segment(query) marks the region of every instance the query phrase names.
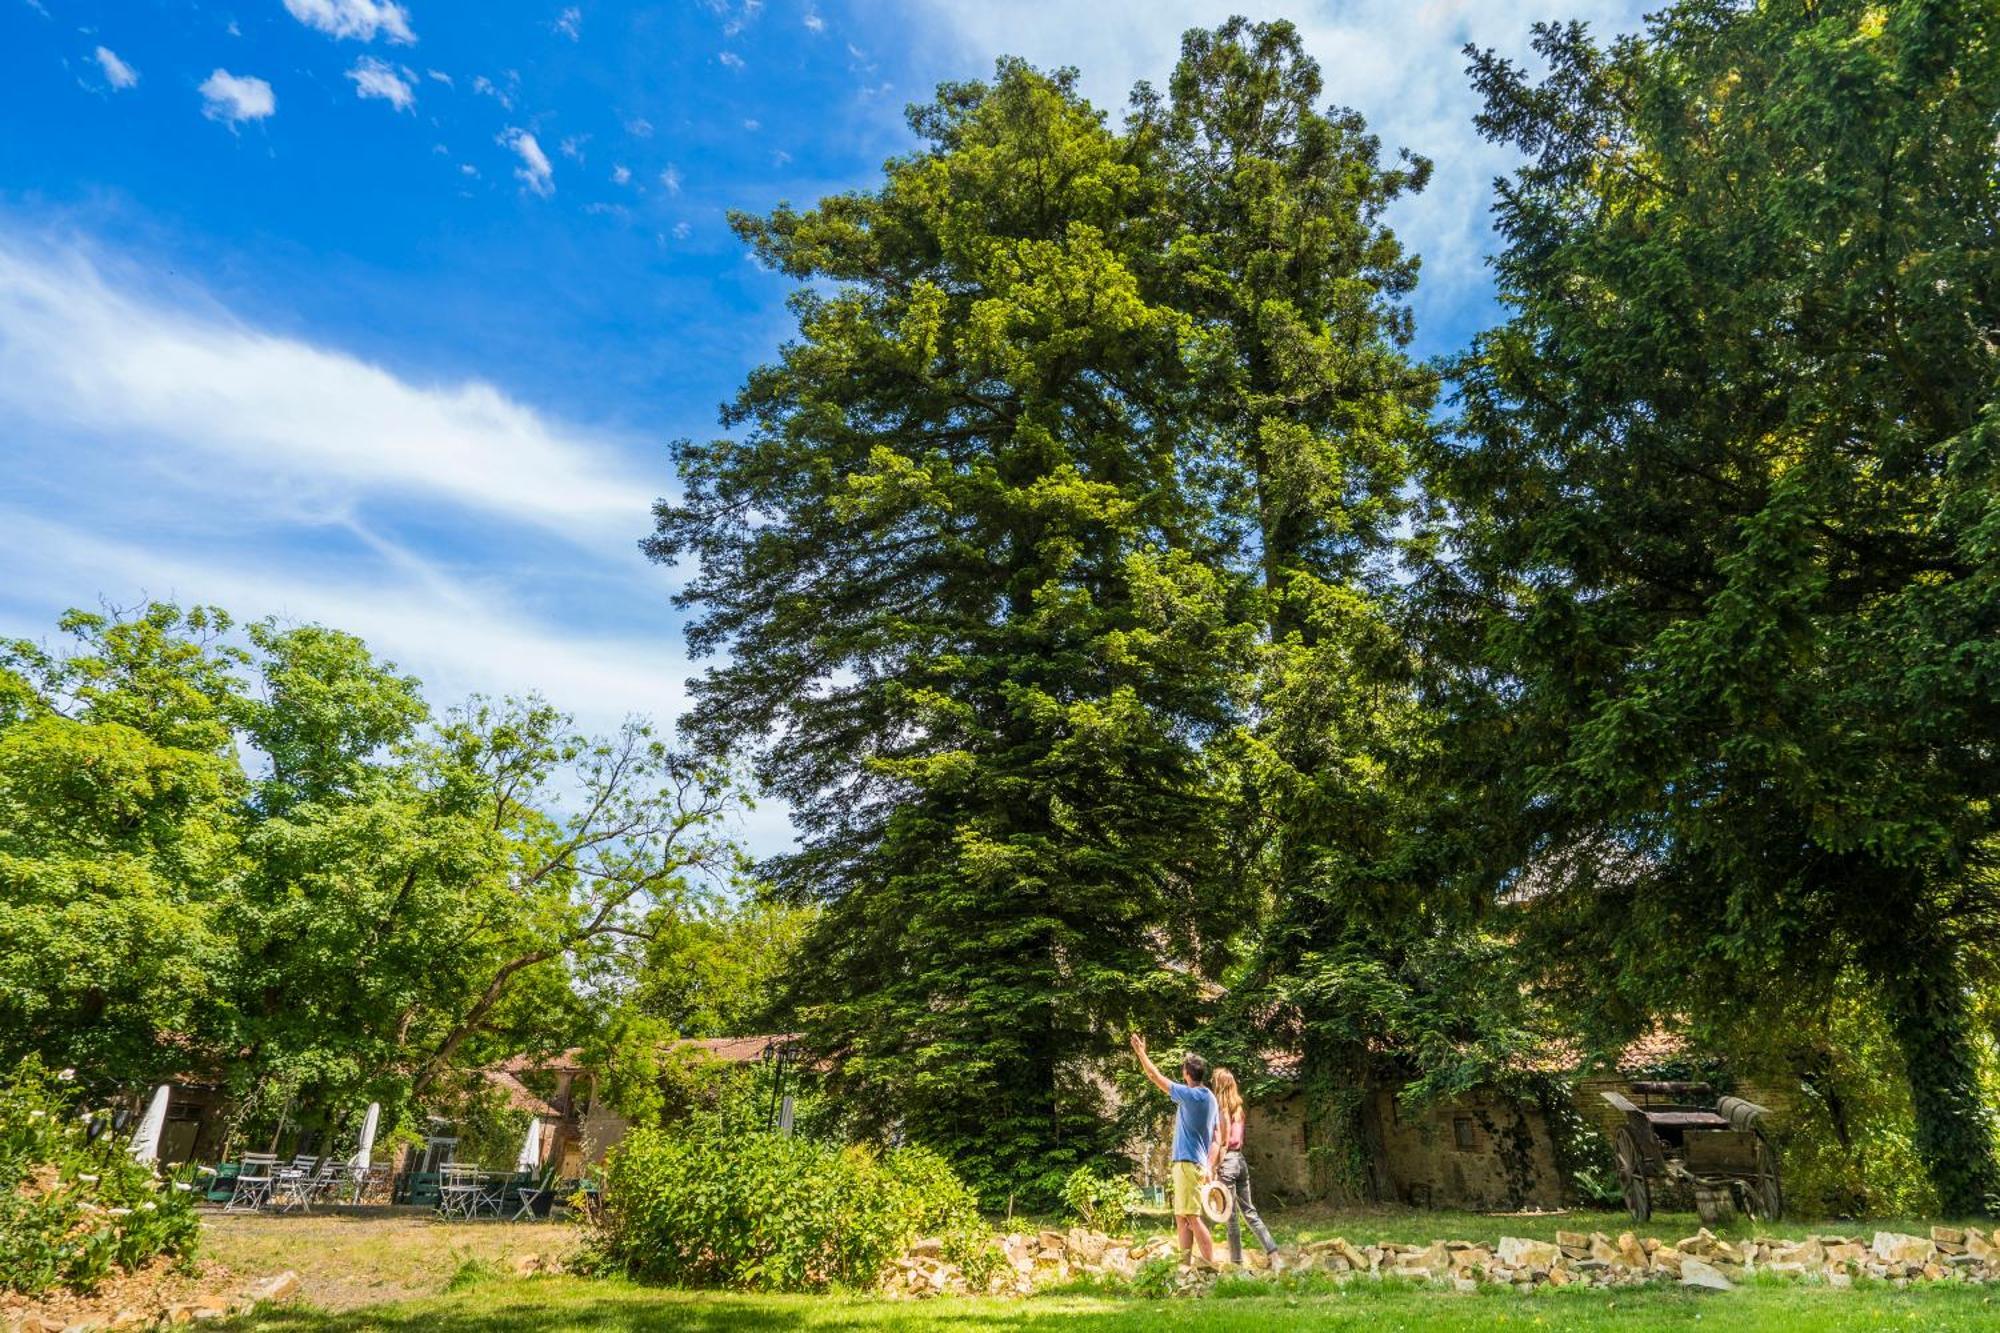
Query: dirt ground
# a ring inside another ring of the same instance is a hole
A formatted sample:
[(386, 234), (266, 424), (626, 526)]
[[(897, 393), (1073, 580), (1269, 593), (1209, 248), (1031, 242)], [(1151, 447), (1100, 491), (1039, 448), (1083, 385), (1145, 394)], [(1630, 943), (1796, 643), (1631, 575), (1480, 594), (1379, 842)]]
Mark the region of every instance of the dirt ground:
[(577, 1230), (568, 1224), (547, 1222), (444, 1222), (432, 1217), (401, 1214), (376, 1216), (214, 1215), (204, 1218), (203, 1257), (246, 1279), (291, 1271), (300, 1278), (300, 1299), (324, 1310), (336, 1311), (439, 1294), (468, 1261), (511, 1275), (526, 1260), (561, 1261), (575, 1246)]

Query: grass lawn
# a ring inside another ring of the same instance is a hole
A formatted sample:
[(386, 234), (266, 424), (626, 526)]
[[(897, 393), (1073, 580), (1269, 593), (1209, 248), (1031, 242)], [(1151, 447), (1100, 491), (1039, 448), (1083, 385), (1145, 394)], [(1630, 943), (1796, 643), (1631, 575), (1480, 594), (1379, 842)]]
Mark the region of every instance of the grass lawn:
[(663, 1291), (615, 1281), (539, 1277), (473, 1282), (440, 1297), (332, 1314), (294, 1308), (265, 1312), (230, 1326), (233, 1333), (320, 1333), (327, 1330), (383, 1330), (398, 1333), (554, 1333), (559, 1330), (632, 1330), (668, 1328), (719, 1333), (766, 1329), (841, 1330), (1165, 1330), (1361, 1329), (1378, 1330), (1699, 1330), (1704, 1333), (1756, 1330), (1815, 1333), (1825, 1330), (1947, 1330), (2000, 1328), (2000, 1299), (1982, 1287), (1943, 1288), (1911, 1292), (1885, 1288), (1847, 1292), (1753, 1285), (1729, 1293), (1548, 1291), (1529, 1296), (1499, 1292), (1470, 1295), (1358, 1282), (1335, 1294), (1160, 1300), (1047, 1295), (1022, 1301), (954, 1300), (891, 1302), (862, 1297), (761, 1296)]

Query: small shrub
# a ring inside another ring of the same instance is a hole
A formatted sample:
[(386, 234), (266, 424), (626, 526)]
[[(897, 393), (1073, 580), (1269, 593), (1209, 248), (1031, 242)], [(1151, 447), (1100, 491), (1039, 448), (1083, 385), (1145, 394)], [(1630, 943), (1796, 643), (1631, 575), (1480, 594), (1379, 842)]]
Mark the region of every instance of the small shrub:
[(1173, 1258), (1166, 1256), (1158, 1256), (1140, 1265), (1130, 1282), (1130, 1288), (1134, 1295), (1150, 1299), (1163, 1299), (1174, 1295), (1179, 1266)]
[(1062, 1190), (1063, 1201), (1070, 1212), (1086, 1227), (1112, 1234), (1121, 1234), (1138, 1208), (1140, 1197), (1136, 1185), (1125, 1175), (1100, 1175), (1087, 1165), (1078, 1168), (1067, 1177)]
[(643, 1130), (630, 1134), (606, 1160), (602, 1207), (587, 1249), (592, 1266), (645, 1280), (690, 1286), (718, 1286), (785, 1291), (873, 1287), (888, 1263), (920, 1235), (943, 1237), (947, 1256), (964, 1263), (986, 1239), (969, 1190), (934, 1153), (911, 1147), (882, 1155), (867, 1147), (841, 1147), (800, 1137), (726, 1131), (718, 1122), (697, 1122), (671, 1131)]
[(161, 1254), (191, 1258), (200, 1236), (191, 1193), (162, 1184), (151, 1168), (131, 1160), (122, 1137), (108, 1133), (91, 1142), (64, 1078), (51, 1073), (30, 1055), (0, 1087), (0, 1289), (35, 1295), (61, 1285), (87, 1293), (114, 1271), (137, 1269)]

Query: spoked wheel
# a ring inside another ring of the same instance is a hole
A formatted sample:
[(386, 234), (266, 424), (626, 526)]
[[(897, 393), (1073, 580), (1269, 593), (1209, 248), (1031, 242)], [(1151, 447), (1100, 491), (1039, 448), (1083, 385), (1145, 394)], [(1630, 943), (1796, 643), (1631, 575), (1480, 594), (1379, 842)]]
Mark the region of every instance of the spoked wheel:
[(1652, 1204), (1650, 1187), (1644, 1171), (1644, 1156), (1630, 1126), (1620, 1126), (1615, 1141), (1615, 1150), (1624, 1200), (1629, 1213), (1636, 1223), (1645, 1223), (1650, 1217)]
[(1761, 1222), (1776, 1222), (1783, 1218), (1784, 1198), (1778, 1158), (1775, 1150), (1761, 1132), (1756, 1137), (1754, 1149), (1756, 1172), (1755, 1178), (1744, 1183), (1743, 1193), (1745, 1207), (1752, 1217)]

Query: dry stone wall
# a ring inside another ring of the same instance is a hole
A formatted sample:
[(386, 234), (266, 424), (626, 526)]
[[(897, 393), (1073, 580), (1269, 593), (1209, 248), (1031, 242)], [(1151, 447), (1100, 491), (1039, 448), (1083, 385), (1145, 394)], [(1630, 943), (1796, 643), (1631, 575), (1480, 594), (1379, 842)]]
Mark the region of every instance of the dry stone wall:
[[(1705, 1229), (1671, 1243), (1655, 1237), (1560, 1231), (1549, 1241), (1508, 1237), (1491, 1246), (1462, 1241), (1360, 1244), (1339, 1237), (1283, 1247), (1272, 1257), (1254, 1253), (1242, 1273), (1253, 1278), (1318, 1272), (1340, 1280), (1395, 1278), (1469, 1291), (1492, 1285), (1528, 1290), (1543, 1286), (1627, 1287), (1666, 1284), (1724, 1290), (1757, 1273), (1844, 1289), (1863, 1276), (1900, 1286), (1935, 1281), (2000, 1282), (2000, 1247), (1980, 1229), (1936, 1227), (1926, 1237), (1879, 1231), (1870, 1235), (1814, 1235), (1802, 1240), (1724, 1240)], [(890, 1267), (883, 1285), (892, 1294), (919, 1298), (964, 1294), (1027, 1295), (1039, 1287), (1096, 1277), (1132, 1280), (1149, 1261), (1176, 1257), (1168, 1236), (1137, 1240), (1074, 1228), (994, 1237), (984, 1280), (969, 1279), (964, 1268), (945, 1260), (938, 1240), (921, 1241)], [(1173, 1290), (1193, 1294), (1205, 1289), (1224, 1269), (1197, 1261), (1171, 1278)]]

